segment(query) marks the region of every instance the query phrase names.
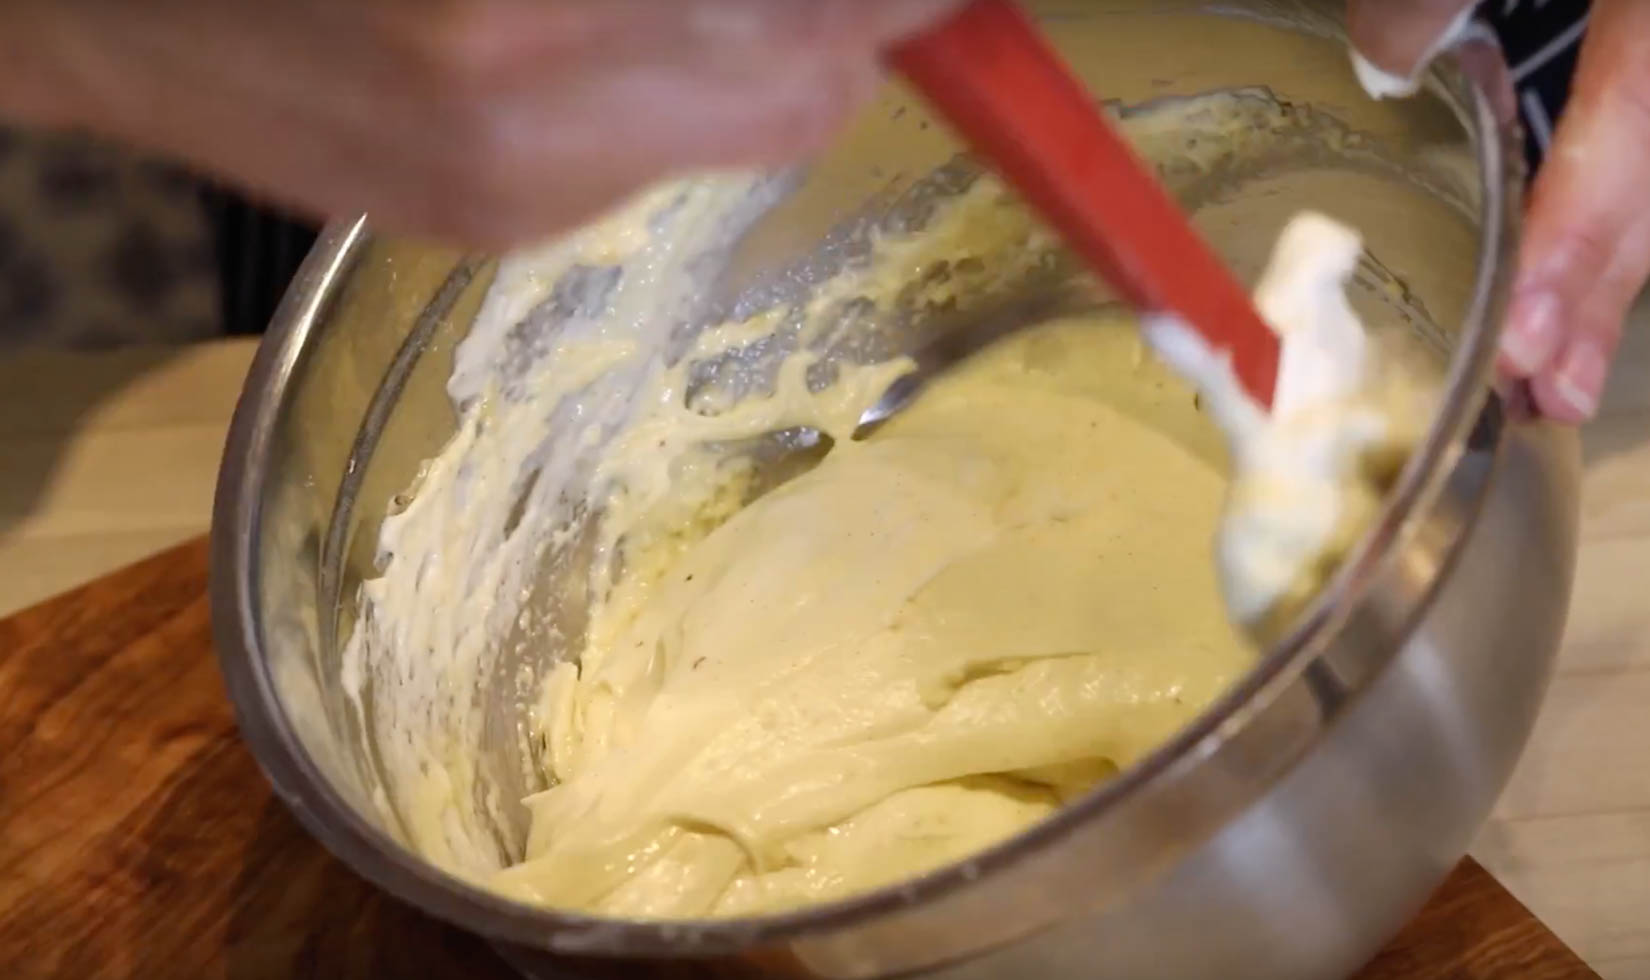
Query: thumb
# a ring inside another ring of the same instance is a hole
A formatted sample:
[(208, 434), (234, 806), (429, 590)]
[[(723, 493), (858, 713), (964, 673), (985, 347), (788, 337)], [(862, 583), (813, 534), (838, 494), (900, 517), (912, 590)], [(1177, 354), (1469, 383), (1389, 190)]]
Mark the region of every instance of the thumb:
[(1510, 376), (1529, 379), (1538, 409), (1553, 419), (1580, 423), (1595, 414), (1626, 314), (1650, 273), (1650, 183), (1644, 179), (1644, 161), (1650, 157), (1650, 5), (1637, 0), (1597, 0), (1570, 99), (1544, 167), (1532, 191), (1514, 301), (1503, 342), (1501, 365)]
[(1465, 28), (1475, 8), (1475, 0), (1348, 0), (1348, 32), (1354, 53), (1354, 65), (1366, 90), (1377, 97), (1414, 94), (1417, 80), (1433, 58)]

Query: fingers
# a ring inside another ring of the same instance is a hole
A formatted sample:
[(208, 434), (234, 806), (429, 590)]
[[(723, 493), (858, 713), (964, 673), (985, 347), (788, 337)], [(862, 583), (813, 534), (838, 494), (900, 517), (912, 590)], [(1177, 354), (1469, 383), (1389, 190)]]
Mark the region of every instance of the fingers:
[(510, 247), (592, 218), (641, 186), (671, 174), (705, 169), (786, 163), (825, 144), (879, 85), (880, 78), (874, 53), (857, 55), (805, 60), (754, 85), (748, 78), (675, 66), (629, 66), (581, 78), (582, 85), (520, 100), (498, 102), (471, 132), (458, 183), (445, 193), (420, 197), (415, 203), (428, 208), (413, 215), (413, 224), (440, 236), (490, 248)]
[(1413, 94), (1416, 80), (1430, 61), (1464, 25), (1475, 8), (1475, 0), (1348, 0), (1348, 33), (1355, 53), (1355, 63), (1366, 89), (1376, 96)]
[[(569, 64), (616, 67), (621, 64), (696, 66), (701, 70), (734, 74), (768, 71), (814, 58), (873, 52), (937, 19), (959, 0), (363, 0), (376, 27), (421, 55), (429, 72), (497, 84), (511, 78), (524, 82)], [(545, 63), (547, 57), (557, 58), (558, 66)]]
[(1554, 143), (1532, 193), (1515, 295), (1503, 341), (1500, 366), (1507, 376), (1528, 380), (1539, 411), (1559, 421), (1580, 422), (1595, 416), (1626, 315), (1650, 273), (1650, 185), (1643, 172), (1650, 155), (1650, 5), (1636, 0), (1597, 0), (1569, 104), (1555, 134)]
[(515, 244), (590, 217), (636, 187), (672, 173), (697, 169), (786, 163), (805, 156), (825, 144), (880, 85), (880, 53), (887, 45), (947, 12), (957, 0), (503, 0), (425, 0), (462, 11), (446, 28), (457, 34), (457, 58), (433, 60), (437, 68), (470, 80), (457, 88), (463, 101), (448, 104), (473, 151), (472, 189), (424, 199), (428, 211), (415, 219), (440, 235), (491, 246)]
[[(350, 0), (292, 0), (280, 5), (164, 0), (139, 5), (60, 0), (37, 8), (52, 12), (49, 36), (36, 46), (63, 63), (49, 89), (77, 94), (57, 120), (179, 157), (298, 211), (325, 216), (368, 211), (381, 229), (439, 237), (462, 246), (502, 247), (541, 238), (587, 219), (639, 187), (671, 174), (702, 169), (790, 162), (824, 144), (879, 84), (879, 54), (888, 44), (947, 12), (955, 0)], [(8, 36), (0, 53), (23, 43)]]
[[(675, 6), (684, 15), (691, 37), (714, 45), (759, 41), (786, 50), (823, 47), (881, 48), (931, 23), (959, 4), (960, 0), (700, 0)], [(656, 5), (648, 3), (650, 15), (657, 17)]]

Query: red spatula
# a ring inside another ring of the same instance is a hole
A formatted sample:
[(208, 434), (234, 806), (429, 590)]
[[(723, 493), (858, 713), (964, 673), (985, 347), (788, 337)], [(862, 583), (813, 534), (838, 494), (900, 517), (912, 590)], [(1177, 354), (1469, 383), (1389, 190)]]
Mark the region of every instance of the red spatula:
[(916, 87), (966, 140), (1016, 188), (1119, 295), (1138, 310), (1179, 314), (1217, 350), (1229, 350), (1236, 374), (1250, 394), (1263, 405), (1271, 404), (1279, 356), (1277, 338), (1257, 314), (1247, 292), (1191, 226), (1187, 217), (1098, 109), (1090, 95), (1025, 12), (1010, 0), (972, 0), (945, 22), (891, 52), (891, 65)]

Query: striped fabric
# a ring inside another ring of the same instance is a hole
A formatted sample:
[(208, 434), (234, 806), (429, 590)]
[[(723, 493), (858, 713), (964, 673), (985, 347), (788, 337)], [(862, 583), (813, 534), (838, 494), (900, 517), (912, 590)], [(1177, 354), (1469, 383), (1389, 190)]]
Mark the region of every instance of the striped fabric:
[(1567, 101), (1589, 15), (1591, 0), (1484, 0), (1478, 14), (1494, 27), (1501, 39), (1518, 91), (1520, 108), (1527, 135), (1527, 153), (1532, 170), (1538, 168), (1551, 143), (1554, 127)]

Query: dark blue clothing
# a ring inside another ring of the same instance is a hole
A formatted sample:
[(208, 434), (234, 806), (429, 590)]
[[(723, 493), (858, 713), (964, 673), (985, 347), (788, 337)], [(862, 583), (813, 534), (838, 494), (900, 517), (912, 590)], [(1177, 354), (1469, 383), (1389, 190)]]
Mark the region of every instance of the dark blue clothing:
[(1518, 92), (1520, 111), (1526, 131), (1526, 148), (1532, 172), (1538, 168), (1550, 143), (1552, 131), (1567, 102), (1590, 9), (1590, 0), (1484, 0), (1479, 7), (1479, 16), (1494, 27), (1501, 40)]

